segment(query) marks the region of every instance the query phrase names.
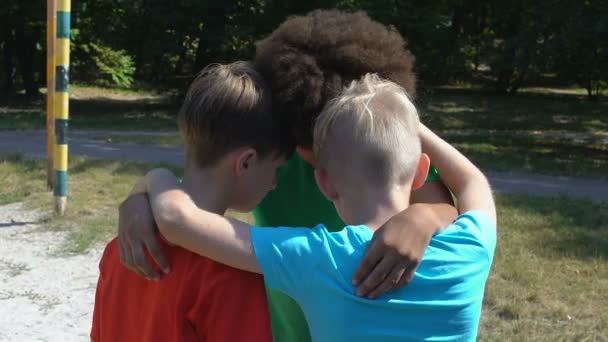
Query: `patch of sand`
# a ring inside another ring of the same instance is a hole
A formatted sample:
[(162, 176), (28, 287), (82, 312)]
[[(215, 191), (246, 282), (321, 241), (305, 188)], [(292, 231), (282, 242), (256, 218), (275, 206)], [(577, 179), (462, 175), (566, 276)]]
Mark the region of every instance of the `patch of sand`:
[(96, 284), (98, 276), (98, 263), (102, 249), (98, 248), (82, 255), (66, 255), (60, 252), (66, 238), (66, 232), (47, 232), (39, 229), (41, 213), (24, 208), (20, 203), (0, 206), (0, 341), (89, 341), (89, 337)]

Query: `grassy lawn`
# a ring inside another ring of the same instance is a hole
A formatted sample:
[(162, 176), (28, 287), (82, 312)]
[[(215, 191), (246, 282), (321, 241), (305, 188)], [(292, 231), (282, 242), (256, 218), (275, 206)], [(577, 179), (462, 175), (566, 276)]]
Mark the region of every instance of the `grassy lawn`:
[[(176, 117), (179, 107), (167, 94), (159, 94), (143, 91), (106, 89), (102, 88), (82, 86), (75, 86), (70, 88), (70, 127), (78, 129), (147, 130), (177, 130)], [(41, 97), (35, 100), (27, 100), (22, 98), (0, 99), (0, 130), (46, 129), (46, 112), (44, 98)]]
[(97, 242), (105, 241), (115, 233), (117, 220), (117, 205), (125, 198), (136, 181), (148, 170), (154, 166), (149, 164), (125, 163), (103, 160), (88, 159), (80, 157), (70, 158), (69, 172), (69, 195), (65, 217), (55, 217), (51, 212), (54, 201), (52, 193), (46, 191), (46, 161), (24, 159), (18, 155), (0, 155), (0, 204), (4, 204), (23, 200), (29, 207), (42, 209), (46, 212), (45, 223), (49, 229), (58, 230), (64, 230), (69, 232), (70, 242), (66, 247), (67, 252), (81, 252), (88, 249)]
[(555, 175), (586, 176), (604, 178), (608, 177), (608, 100), (591, 102), (580, 96), (530, 93), (519, 94), (515, 96), (502, 96), (470, 89), (444, 89), (419, 96), (418, 102), (425, 121), (442, 136), (452, 143), (481, 167), (485, 169), (504, 171), (515, 171)]
[(135, 133), (125, 134), (106, 134), (98, 136), (99, 140), (114, 143), (127, 143), (147, 145), (154, 145), (168, 147), (178, 146), (182, 144), (180, 135), (176, 132), (173, 133), (169, 132), (164, 132), (161, 134), (139, 134)]
[[(480, 331), (480, 341), (558, 341), (562, 340), (593, 341), (608, 336), (608, 271), (608, 203), (598, 203), (562, 198), (537, 198), (520, 195), (498, 195), (499, 242), (486, 295)], [(45, 220), (49, 229), (68, 230), (71, 240), (66, 249), (71, 252), (80, 252), (108, 239), (116, 233), (117, 207), (136, 180), (153, 166), (141, 164), (73, 158), (70, 161), (70, 195), (66, 217), (56, 218), (49, 214)], [(0, 204), (21, 201), (32, 207), (50, 211), (53, 204), (52, 195), (45, 190), (45, 163), (41, 161), (30, 161), (14, 155), (0, 157)], [(250, 216), (243, 214), (239, 218), (250, 220)]]

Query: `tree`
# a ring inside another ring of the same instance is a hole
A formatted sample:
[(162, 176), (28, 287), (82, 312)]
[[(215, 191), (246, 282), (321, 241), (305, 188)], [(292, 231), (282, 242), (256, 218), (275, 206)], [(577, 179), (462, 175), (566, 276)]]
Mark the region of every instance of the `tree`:
[(564, 1), (561, 5), (566, 9), (560, 19), (559, 43), (556, 50), (558, 58), (558, 71), (563, 78), (572, 79), (586, 89), (589, 98), (597, 98), (601, 93), (602, 89), (606, 87), (608, 80), (608, 6), (604, 1), (589, 1), (571, 2)]

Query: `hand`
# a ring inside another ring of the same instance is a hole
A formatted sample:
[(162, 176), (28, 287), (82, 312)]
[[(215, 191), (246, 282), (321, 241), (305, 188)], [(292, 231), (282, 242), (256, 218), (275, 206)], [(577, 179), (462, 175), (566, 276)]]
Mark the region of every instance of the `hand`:
[(415, 272), (432, 237), (440, 229), (448, 225), (457, 215), (456, 209), (448, 204), (413, 204), (407, 209), (396, 215), (375, 232), (374, 237), (364, 259), (357, 270), (353, 279), (353, 284), (358, 286), (357, 295), (371, 298), (376, 298), (394, 289), (400, 288), (407, 284), (413, 279)]
[(160, 280), (160, 275), (150, 263), (146, 256), (145, 249), (147, 249), (155, 262), (165, 274), (171, 270), (168, 262), (162, 252), (156, 237), (156, 226), (147, 195), (143, 193), (128, 196), (128, 198), (119, 206), (119, 217), (118, 234), (120, 249), (122, 263), (129, 269), (146, 278), (152, 280)]
[(396, 220), (396, 216), (375, 232), (374, 237), (364, 259), (355, 274), (354, 284), (358, 286), (357, 295), (374, 299), (396, 288), (400, 288), (411, 281), (433, 234), (413, 225)]

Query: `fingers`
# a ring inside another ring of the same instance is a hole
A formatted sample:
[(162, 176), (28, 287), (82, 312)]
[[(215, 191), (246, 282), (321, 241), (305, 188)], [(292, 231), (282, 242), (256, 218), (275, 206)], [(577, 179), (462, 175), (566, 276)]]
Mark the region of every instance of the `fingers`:
[(126, 246), (126, 241), (124, 244), (121, 240), (119, 236), (119, 243), (120, 259), (122, 264), (128, 269), (132, 271), (137, 273), (137, 271), (133, 265), (132, 256), (131, 257), (130, 247)]
[(353, 285), (360, 285), (363, 280), (367, 278), (370, 273), (376, 266), (382, 258), (383, 252), (378, 246), (375, 242), (376, 239), (374, 238), (363, 260), (359, 266), (353, 278)]
[(389, 274), (376, 288), (371, 291), (367, 297), (371, 299), (377, 298), (394, 289), (401, 279), (403, 274), (407, 267), (407, 265), (400, 263), (402, 264), (396, 264), (393, 268)]
[(358, 288), (357, 291), (357, 295), (366, 297), (381, 284), (386, 278), (390, 273), (395, 266), (396, 260), (392, 258), (385, 257), (378, 263), (372, 271)]
[(170, 271), (170, 266), (161, 249), (157, 239), (153, 236), (152, 238), (146, 238), (144, 242), (146, 248), (149, 252), (151, 256), (155, 263), (159, 266), (163, 273), (168, 274)]
[(144, 249), (141, 243), (137, 242), (131, 245), (131, 249), (132, 259), (133, 263), (137, 269), (139, 274), (150, 280), (159, 280), (160, 276), (158, 272), (154, 269), (148, 261), (146, 257)]
[(394, 288), (395, 289), (399, 289), (408, 284), (411, 282), (415, 275), (415, 273), (420, 262), (416, 262), (412, 261), (410, 263), (398, 282)]
[(170, 270), (170, 266), (161, 249), (158, 241), (156, 238), (155, 225), (147, 196), (140, 194), (130, 196), (119, 206), (119, 218), (118, 231), (121, 256), (121, 261), (125, 267), (148, 279), (156, 280), (160, 279), (159, 272), (153, 267), (152, 262), (147, 258), (146, 249), (150, 254), (155, 263), (167, 274)]

